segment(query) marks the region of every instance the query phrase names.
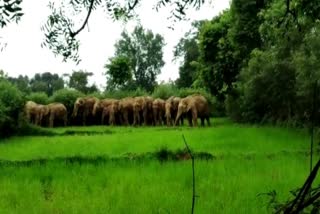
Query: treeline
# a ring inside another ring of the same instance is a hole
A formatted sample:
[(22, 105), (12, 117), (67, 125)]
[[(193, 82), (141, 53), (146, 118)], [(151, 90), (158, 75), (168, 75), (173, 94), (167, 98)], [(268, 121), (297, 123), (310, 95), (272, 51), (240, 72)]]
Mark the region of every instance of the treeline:
[[(24, 111), (24, 106), (27, 101), (33, 101), (40, 104), (47, 104), (57, 102), (64, 104), (68, 111), (68, 120), (76, 122), (69, 125), (77, 125), (77, 121), (71, 120), (72, 111), (77, 98), (82, 97), (96, 97), (99, 99), (110, 98), (121, 99), (127, 97), (145, 96), (149, 95), (155, 98), (167, 99), (172, 96), (186, 97), (186, 96), (194, 94), (203, 94), (209, 102), (211, 106), (215, 106), (216, 99), (204, 90), (185, 88), (178, 89), (172, 84), (166, 84), (158, 85), (152, 93), (148, 93), (147, 91), (142, 89), (132, 90), (117, 90), (101, 92), (97, 91), (93, 93), (84, 93), (73, 88), (64, 88), (54, 91), (52, 95), (50, 96), (43, 92), (33, 92), (27, 93), (24, 91), (20, 90), (16, 84), (11, 82), (11, 78), (0, 74), (0, 138), (6, 137), (18, 134), (23, 135), (29, 134), (36, 131), (35, 128), (29, 125), (26, 119)], [(212, 108), (212, 113), (216, 116), (221, 113), (218, 108)]]
[[(180, 87), (204, 87), (214, 95), (224, 106), (228, 115), (236, 121), (258, 123), (262, 122), (273, 123), (287, 123), (300, 126), (308, 124), (313, 115), (317, 115), (316, 123), (320, 124), (319, 116), (320, 102), (319, 83), (320, 73), (320, 2), (299, 0), (287, 2), (283, 0), (260, 1), (252, 0), (233, 0), (230, 9), (224, 11), (218, 16), (209, 21), (201, 21), (193, 24), (193, 29), (176, 45), (175, 56), (181, 63), (179, 70), (180, 77), (175, 83)], [(314, 98), (316, 106), (312, 107)]]
[(36, 92), (40, 92), (48, 96), (52, 96), (54, 92), (64, 88), (73, 88), (85, 94), (97, 92), (99, 88), (95, 84), (91, 85), (88, 85), (88, 78), (93, 75), (93, 73), (81, 70), (77, 71), (74, 71), (70, 74), (64, 74), (60, 76), (58, 74), (49, 72), (37, 73), (31, 78), (27, 76), (20, 75), (17, 77), (6, 76), (5, 71), (0, 70), (0, 74), (17, 87), (21, 91), (25, 94), (30, 94)]

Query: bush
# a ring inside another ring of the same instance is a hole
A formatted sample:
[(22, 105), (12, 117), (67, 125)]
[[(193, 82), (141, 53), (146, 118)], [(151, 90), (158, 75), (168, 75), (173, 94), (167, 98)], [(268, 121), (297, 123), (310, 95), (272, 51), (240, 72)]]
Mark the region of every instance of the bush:
[(149, 94), (144, 90), (139, 88), (135, 90), (122, 90), (106, 91), (103, 96), (103, 98), (108, 98), (121, 99), (127, 97), (145, 96)]
[(234, 89), (231, 93), (226, 96), (225, 105), (226, 114), (234, 121), (238, 122), (242, 122), (243, 121), (242, 114), (242, 105), (243, 101), (241, 100), (242, 98), (242, 92), (239, 90)]
[(13, 85), (6, 80), (4, 79), (0, 79), (0, 137), (6, 137), (15, 134), (19, 125), (19, 120), (20, 116), (23, 111), (24, 99), (23, 101), (22, 93), (18, 90), (16, 86)]
[(59, 102), (65, 105), (68, 111), (68, 115), (70, 116), (73, 110), (73, 107), (75, 102), (77, 98), (85, 96), (84, 95), (84, 94), (76, 90), (72, 89), (62, 89), (57, 91), (56, 91), (51, 98), (51, 101), (54, 102)]
[(178, 89), (171, 84), (161, 84), (156, 87), (152, 95), (152, 97), (156, 98), (160, 98), (165, 100), (169, 98), (171, 96), (177, 96), (178, 92)]
[(26, 100), (35, 102), (36, 103), (40, 104), (44, 104), (44, 105), (49, 103), (49, 99), (46, 93), (42, 92), (34, 92), (32, 93), (26, 97)]
[(286, 121), (291, 118), (296, 99), (295, 88), (296, 81), (295, 70), (292, 66), (289, 61), (283, 60), (278, 60), (277, 53), (272, 51), (266, 52), (255, 50), (253, 52), (247, 68), (242, 71), (241, 75), (243, 83), (243, 113), (242, 115), (246, 122), (281, 122)]

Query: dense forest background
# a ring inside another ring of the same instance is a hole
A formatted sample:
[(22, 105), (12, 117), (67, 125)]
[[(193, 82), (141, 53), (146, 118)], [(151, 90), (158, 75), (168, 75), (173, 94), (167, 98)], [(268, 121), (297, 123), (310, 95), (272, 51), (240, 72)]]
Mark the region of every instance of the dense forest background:
[(31, 79), (26, 76), (10, 77), (6, 75), (4, 70), (0, 72), (0, 136), (16, 133), (21, 127), (21, 114), (25, 100), (31, 100), (44, 104), (51, 102), (63, 102), (69, 110), (78, 96), (92, 95), (100, 98), (107, 97), (113, 97), (118, 98), (148, 94), (165, 99), (172, 95), (181, 96), (198, 92), (206, 95), (213, 105), (213, 116), (228, 116), (236, 122), (261, 123), (276, 123), (302, 127), (307, 126), (311, 123), (311, 119), (315, 118), (316, 125), (320, 123), (319, 117), (320, 101), (319, 91), (320, 61), (320, 4), (315, 1), (297, 0), (293, 1), (277, 0), (260, 1), (252, 0), (232, 0), (230, 8), (211, 20), (205, 20), (193, 23), (193, 28), (180, 40), (174, 51), (175, 60), (180, 63), (179, 72), (179, 77), (176, 81), (168, 83), (156, 83), (156, 77), (163, 65), (162, 54), (163, 38), (159, 35), (153, 33), (138, 25), (132, 35), (123, 32), (122, 37), (116, 45), (116, 51), (115, 56), (105, 62), (107, 89), (101, 92), (95, 85), (88, 85), (88, 78), (94, 74), (86, 71), (75, 71), (69, 76), (61, 76), (49, 73), (37, 74)]

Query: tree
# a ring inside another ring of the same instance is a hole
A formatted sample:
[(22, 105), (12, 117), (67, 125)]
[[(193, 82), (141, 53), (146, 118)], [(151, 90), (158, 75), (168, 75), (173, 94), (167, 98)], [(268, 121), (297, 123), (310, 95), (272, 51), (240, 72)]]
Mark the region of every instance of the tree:
[[(64, 1), (59, 5), (52, 0), (49, 5), (51, 12), (45, 25), (41, 28), (45, 35), (45, 39), (42, 45), (47, 47), (52, 50), (54, 54), (62, 56), (64, 60), (71, 59), (79, 63), (80, 59), (78, 54), (79, 42), (76, 37), (86, 26), (93, 11), (94, 11), (101, 7), (113, 20), (123, 20), (125, 21), (137, 15), (135, 12), (136, 7), (140, 4), (142, 0), (126, 0), (122, 1), (114, 0), (86, 0), (82, 1), (74, 0)], [(199, 9), (205, 1), (201, 0), (156, 0), (155, 9), (158, 10), (162, 7), (170, 6), (172, 9), (170, 19), (174, 21), (184, 19), (186, 18), (186, 11), (190, 8), (194, 8)], [(21, 5), (23, 0), (7, 0), (2, 4), (0, 6), (0, 29), (13, 21), (18, 22), (24, 14)], [(76, 23), (75, 20), (84, 20), (82, 24)], [(85, 17), (83, 17), (83, 10), (87, 13)], [(80, 25), (79, 29), (74, 27)]]
[(11, 77), (7, 77), (8, 81), (17, 86), (18, 89), (22, 92), (26, 94), (29, 94), (31, 91), (29, 83), (29, 79), (28, 76), (24, 75), (26, 76), (19, 75), (17, 78)]
[(57, 74), (51, 74), (50, 72), (46, 72), (41, 74), (37, 73), (30, 81), (30, 87), (32, 92), (44, 92), (49, 96), (50, 96), (54, 93), (53, 92), (58, 90), (64, 88), (64, 82), (62, 78)]
[(200, 85), (208, 89), (213, 95), (217, 96), (219, 101), (223, 101), (226, 94), (230, 92), (239, 72), (239, 60), (237, 57), (237, 50), (233, 43), (229, 34), (229, 31), (232, 26), (231, 11), (227, 10), (210, 21), (205, 22), (199, 29), (199, 58), (195, 64), (197, 68), (197, 78), (194, 83), (194, 85)]
[[(115, 58), (122, 57), (126, 57), (129, 61), (129, 65), (132, 70), (133, 76), (133, 83), (136, 88), (139, 87), (148, 91), (152, 91), (156, 83), (156, 76), (160, 73), (161, 69), (164, 64), (163, 58), (163, 53), (162, 49), (164, 45), (164, 40), (162, 36), (158, 34), (153, 34), (150, 30), (146, 30), (141, 26), (137, 26), (131, 34), (125, 31), (121, 33), (122, 38), (115, 44), (116, 53), (115, 51)], [(119, 79), (118, 77), (112, 76), (111, 79), (118, 81)], [(130, 75), (126, 74), (124, 75), (127, 77)], [(109, 73), (109, 75), (113, 73)]]
[(182, 58), (182, 61), (180, 66), (179, 67), (179, 77), (176, 81), (177, 86), (181, 88), (186, 87), (191, 87), (197, 77), (197, 68), (195, 65), (195, 63), (198, 59), (200, 55), (198, 44), (199, 29), (205, 21), (198, 21), (193, 23), (192, 24), (193, 27), (191, 31), (187, 32), (184, 37), (180, 39), (174, 50), (174, 59), (175, 61)]
[(93, 73), (85, 71), (80, 70), (78, 71), (73, 71), (73, 72), (70, 77), (69, 83), (69, 87), (72, 88), (73, 88), (81, 92), (86, 94), (93, 93), (98, 91), (97, 87), (95, 85), (89, 86), (88, 85), (88, 77), (92, 76), (93, 74)]
[(237, 51), (238, 57), (241, 59), (242, 63), (247, 63), (250, 54), (253, 49), (261, 47), (261, 38), (259, 32), (259, 28), (261, 21), (258, 16), (259, 12), (263, 9), (266, 3), (265, 1), (249, 0), (233, 0), (231, 6), (230, 10), (231, 20), (232, 25), (230, 26), (229, 33), (230, 39), (235, 47)]
[(106, 73), (107, 77), (107, 90), (120, 89), (127, 89), (132, 83), (132, 70), (130, 64), (130, 59), (127, 57), (121, 56), (117, 56), (119, 57), (110, 58), (109, 60), (109, 64), (106, 64), (105, 67), (107, 69)]

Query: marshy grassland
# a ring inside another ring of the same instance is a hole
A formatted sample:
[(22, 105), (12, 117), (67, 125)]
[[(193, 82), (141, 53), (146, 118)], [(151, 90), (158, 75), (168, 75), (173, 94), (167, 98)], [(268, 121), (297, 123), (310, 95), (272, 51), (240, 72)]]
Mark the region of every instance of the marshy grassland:
[(189, 146), (196, 156), (195, 164), (197, 197), (194, 213), (270, 213), (267, 207), (269, 198), (263, 194), (276, 189), (279, 199), (286, 200), (290, 195), (289, 191), (301, 186), (309, 172), (309, 137), (306, 131), (297, 129), (263, 126), (239, 125), (222, 118), (212, 120), (212, 126), (195, 128), (185, 127), (110, 127), (99, 126), (55, 128), (50, 135), (43, 136), (14, 137), (0, 141), (0, 213), (189, 213), (191, 208), (192, 188), (192, 178), (191, 161), (184, 152), (185, 146), (182, 139), (182, 133), (187, 140)]

